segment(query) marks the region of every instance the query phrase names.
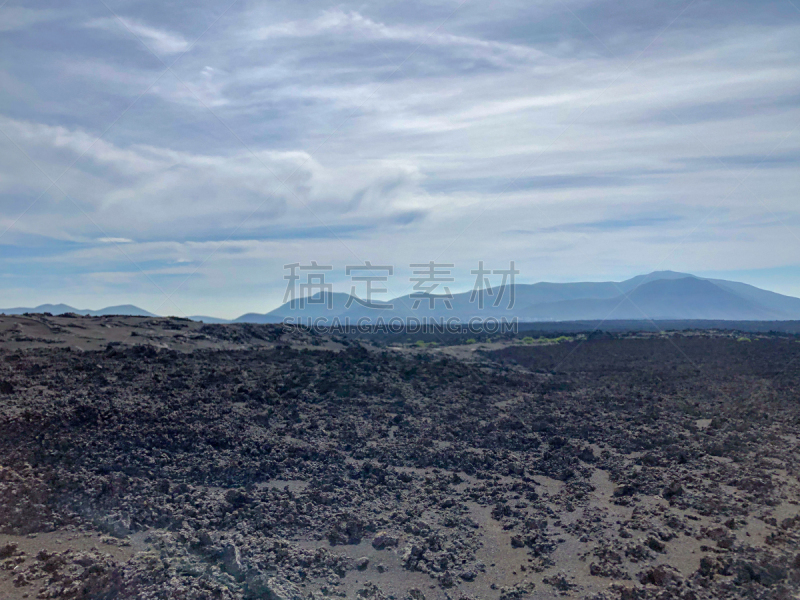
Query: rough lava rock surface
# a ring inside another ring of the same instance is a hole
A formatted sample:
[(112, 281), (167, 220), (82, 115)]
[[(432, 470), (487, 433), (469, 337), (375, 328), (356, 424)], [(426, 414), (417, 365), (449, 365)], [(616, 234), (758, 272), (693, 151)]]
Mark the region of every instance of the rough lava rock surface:
[[(149, 320), (146, 334), (157, 342), (103, 344), (95, 350), (21, 343), (17, 333), (0, 345), (0, 598), (200, 598), (296, 600), (311, 598), (548, 598), (641, 599), (794, 598), (800, 591), (800, 406), (800, 344), (794, 337), (765, 335), (746, 344), (721, 331), (661, 335), (594, 335), (539, 344), (444, 341), (436, 347), (380, 343), (265, 326), (194, 326), (204, 345), (192, 347), (190, 336), (168, 343), (181, 329), (174, 320)], [(76, 317), (76, 324), (88, 329), (108, 321)]]

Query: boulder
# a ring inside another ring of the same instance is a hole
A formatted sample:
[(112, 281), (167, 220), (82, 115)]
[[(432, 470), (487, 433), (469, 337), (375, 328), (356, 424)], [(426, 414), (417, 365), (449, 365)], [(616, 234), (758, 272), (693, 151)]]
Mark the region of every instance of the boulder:
[(399, 539), (395, 536), (385, 531), (379, 531), (373, 538), (372, 542), (372, 546), (377, 549), (380, 550), (390, 547), (394, 547), (398, 545)]

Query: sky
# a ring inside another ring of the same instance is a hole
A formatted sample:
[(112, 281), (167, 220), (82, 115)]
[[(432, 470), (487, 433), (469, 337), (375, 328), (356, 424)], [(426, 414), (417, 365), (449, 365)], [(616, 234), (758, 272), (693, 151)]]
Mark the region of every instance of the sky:
[(81, 309), (131, 303), (158, 314), (235, 317), (247, 312), (268, 312), (285, 298), (287, 263), (328, 265), (327, 280), (342, 292), (353, 286), (345, 267), (366, 264), (394, 267), (381, 300), (411, 292), (414, 263), (452, 264), (453, 292), (472, 289), (479, 260), (489, 269), (519, 269), (518, 282), (623, 280), (638, 274), (667, 269), (741, 281), (800, 297), (800, 0), (595, 0), (310, 2), (74, 0), (0, 2), (0, 307), (63, 302)]

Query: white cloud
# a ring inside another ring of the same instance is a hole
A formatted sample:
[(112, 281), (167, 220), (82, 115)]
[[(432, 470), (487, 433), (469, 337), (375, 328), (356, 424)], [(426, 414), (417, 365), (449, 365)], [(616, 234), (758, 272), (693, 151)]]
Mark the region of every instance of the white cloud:
[(140, 39), (148, 48), (158, 54), (174, 54), (184, 52), (190, 47), (189, 43), (181, 34), (156, 28), (143, 23), (135, 19), (123, 17), (107, 17), (89, 21), (86, 27), (102, 29), (119, 34), (133, 35)]
[(133, 240), (126, 238), (104, 237), (100, 237), (102, 238), (98, 238), (98, 241), (103, 243), (120, 244), (126, 244), (133, 243)]
[[(102, 231), (101, 241), (150, 238), (177, 238), (242, 236), (249, 231), (269, 230), (268, 235), (281, 235), (280, 228), (337, 227), (343, 220), (367, 223), (393, 218), (421, 208), (412, 198), (418, 193), (419, 176), (414, 168), (396, 161), (382, 161), (367, 165), (352, 165), (343, 171), (320, 164), (306, 152), (259, 150), (252, 153), (244, 149), (225, 154), (201, 154), (145, 145), (134, 145), (123, 148), (104, 140), (97, 140), (84, 131), (0, 117), (0, 126), (52, 177), (65, 171), (58, 183), (26, 218), (27, 233), (54, 237), (68, 231), (70, 239), (93, 238), (98, 226)], [(32, 182), (26, 170), (16, 177), (8, 171), (0, 181), (0, 193), (28, 193), (33, 196), (48, 186), (40, 178)], [(0, 155), (7, 165), (30, 163), (17, 149), (0, 147)], [(81, 207), (80, 211), (58, 191), (63, 190)]]
[(514, 61), (531, 61), (544, 59), (546, 55), (537, 49), (525, 45), (484, 39), (447, 33), (433, 23), (423, 27), (400, 25), (388, 25), (365, 16), (357, 11), (347, 11), (340, 9), (331, 9), (312, 19), (286, 22), (257, 27), (251, 34), (252, 38), (258, 40), (269, 40), (285, 38), (305, 38), (331, 34), (350, 40), (369, 40), (385, 42), (405, 42), (417, 47), (424, 45), (455, 48), (471, 52), (478, 56), (495, 60), (505, 64), (510, 64)]

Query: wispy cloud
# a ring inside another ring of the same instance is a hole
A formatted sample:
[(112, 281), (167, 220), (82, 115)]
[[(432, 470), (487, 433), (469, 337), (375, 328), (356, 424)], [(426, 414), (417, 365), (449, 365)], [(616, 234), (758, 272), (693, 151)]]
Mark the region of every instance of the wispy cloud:
[(133, 243), (133, 240), (126, 238), (102, 237), (97, 239), (99, 242), (109, 244), (107, 243), (124, 244)]
[(542, 58), (545, 54), (534, 48), (525, 45), (448, 33), (434, 28), (428, 23), (423, 26), (391, 25), (369, 18), (357, 11), (346, 11), (339, 8), (331, 10), (327, 10), (313, 19), (292, 21), (258, 27), (253, 32), (253, 38), (264, 40), (292, 37), (308, 38), (327, 34), (360, 38), (378, 41), (400, 42), (438, 46), (466, 48), (491, 55), (504, 55), (507, 59), (528, 60)]
[(135, 19), (120, 17), (107, 17), (92, 20), (86, 23), (87, 27), (105, 30), (126, 37), (133, 35), (141, 39), (144, 44), (157, 53), (164, 54), (173, 54), (186, 51), (189, 47), (189, 42), (180, 34), (150, 26)]
[(666, 225), (672, 225), (684, 222), (686, 218), (676, 215), (664, 215), (662, 216), (635, 216), (624, 218), (615, 218), (581, 222), (569, 222), (561, 225), (545, 227), (533, 230), (529, 229), (512, 229), (503, 233), (514, 235), (533, 235), (551, 233), (586, 232), (610, 232), (638, 228), (662, 228)]

